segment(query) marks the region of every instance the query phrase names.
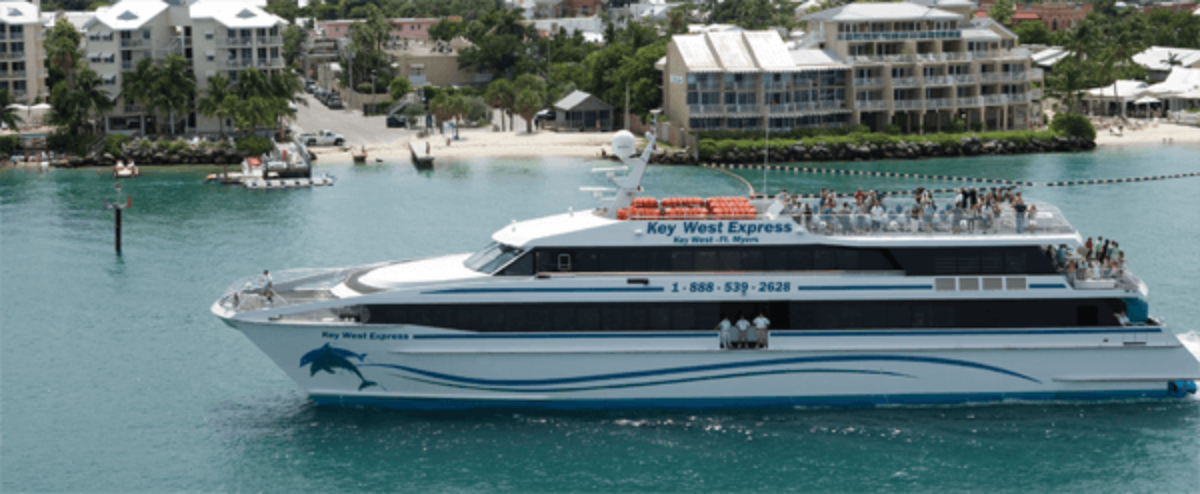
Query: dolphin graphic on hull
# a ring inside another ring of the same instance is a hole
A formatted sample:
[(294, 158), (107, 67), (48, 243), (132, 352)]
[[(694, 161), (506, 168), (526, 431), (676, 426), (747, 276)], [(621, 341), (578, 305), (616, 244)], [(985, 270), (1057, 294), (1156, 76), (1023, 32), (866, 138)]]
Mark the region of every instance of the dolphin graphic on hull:
[(335, 375), (335, 369), (345, 369), (355, 374), (361, 381), (358, 390), (360, 391), (369, 386), (379, 386), (375, 382), (365, 379), (354, 363), (349, 359), (356, 358), (361, 363), (365, 360), (366, 354), (359, 354), (343, 349), (332, 347), (328, 342), (322, 347), (307, 353), (301, 358), (300, 366), (310, 365), (310, 376), (314, 376), (321, 370)]

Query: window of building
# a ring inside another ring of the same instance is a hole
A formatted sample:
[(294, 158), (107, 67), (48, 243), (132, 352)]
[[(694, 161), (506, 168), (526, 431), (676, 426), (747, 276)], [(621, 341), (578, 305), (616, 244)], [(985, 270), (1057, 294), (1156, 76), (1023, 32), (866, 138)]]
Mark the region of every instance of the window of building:
[(150, 40), (151, 38), (151, 30), (147, 29), (142, 31), (142, 39), (145, 40)]

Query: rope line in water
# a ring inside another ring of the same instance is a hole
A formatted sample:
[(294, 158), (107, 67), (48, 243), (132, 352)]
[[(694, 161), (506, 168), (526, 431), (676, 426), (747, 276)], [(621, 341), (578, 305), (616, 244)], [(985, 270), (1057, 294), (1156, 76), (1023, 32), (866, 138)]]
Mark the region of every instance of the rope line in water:
[(786, 166), (782, 165), (726, 164), (714, 164), (703, 164), (702, 166), (725, 171), (729, 169), (747, 169), (760, 170), (764, 169), (784, 172), (866, 176), (879, 177), (920, 179), (975, 183), (996, 184), (1012, 186), (1030, 186), (1061, 187), (1083, 185), (1094, 185), (1120, 183), (1128, 183), (1198, 177), (1200, 172), (1183, 173), (1142, 177), (1072, 181), (1051, 182), (1040, 184), (1033, 182), (967, 177), (940, 176), (905, 173), (850, 170)]

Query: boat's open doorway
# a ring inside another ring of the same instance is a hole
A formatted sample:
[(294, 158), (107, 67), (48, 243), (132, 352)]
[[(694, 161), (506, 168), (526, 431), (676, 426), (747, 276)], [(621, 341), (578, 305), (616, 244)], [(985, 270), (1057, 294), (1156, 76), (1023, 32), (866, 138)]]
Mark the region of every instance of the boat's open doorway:
[(721, 331), (721, 348), (728, 350), (761, 350), (769, 348), (769, 332), (773, 329), (784, 329), (790, 327), (790, 320), (787, 302), (722, 302), (720, 306), (721, 318), (718, 322), (718, 328), (724, 326), (720, 321), (728, 320), (730, 328)]

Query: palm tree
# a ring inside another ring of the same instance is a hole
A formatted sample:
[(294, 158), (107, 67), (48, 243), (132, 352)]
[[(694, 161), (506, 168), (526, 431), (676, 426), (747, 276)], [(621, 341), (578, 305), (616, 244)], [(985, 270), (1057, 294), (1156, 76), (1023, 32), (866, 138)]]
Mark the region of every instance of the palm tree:
[(196, 82), (194, 76), (188, 67), (186, 59), (177, 55), (170, 55), (167, 59), (166, 64), (160, 68), (157, 80), (157, 90), (161, 107), (169, 111), (171, 135), (175, 135), (175, 113), (189, 110), (196, 93)]
[(514, 109), (527, 123), (527, 132), (532, 134), (532, 125), (533, 117), (542, 109), (543, 95), (530, 88), (526, 87), (521, 90), (517, 95), (515, 100)]
[(141, 58), (137, 63), (133, 71), (125, 72), (122, 77), (122, 89), (119, 98), (127, 104), (135, 105), (141, 103), (145, 109), (141, 118), (140, 134), (145, 137), (145, 121), (147, 114), (151, 112), (158, 79), (158, 69), (150, 58)]
[(226, 98), (232, 96), (229, 79), (220, 75), (214, 75), (207, 78), (206, 85), (203, 95), (197, 102), (197, 111), (202, 115), (208, 118), (217, 118), (219, 122), (220, 136), (224, 138), (224, 120), (232, 116), (230, 109), (224, 105)]
[(502, 113), (501, 117), (502, 131), (509, 130), (504, 127), (505, 121), (504, 114), (511, 115), (512, 108), (515, 98), (515, 88), (512, 82), (507, 79), (501, 78), (493, 81), (488, 85), (485, 95), (485, 100), (493, 107), (499, 109)]
[(254, 68), (250, 68), (239, 73), (239, 79), (237, 85), (237, 92), (242, 99), (247, 99), (256, 97), (267, 98), (274, 96), (270, 83), (263, 73)]
[(16, 109), (9, 107), (15, 104), (15, 101), (8, 89), (0, 90), (0, 122), (12, 129), (16, 130), (19, 138), (20, 134), (20, 125), (23, 121)]
[(452, 113), (453, 117), (457, 122), (454, 129), (456, 140), (458, 137), (458, 130), (461, 125), (462, 121), (466, 119), (470, 106), (470, 104), (466, 98), (460, 94), (455, 94), (450, 99), (450, 110)]
[(444, 130), (442, 130), (442, 123), (453, 117), (454, 113), (453, 105), (451, 96), (445, 91), (439, 91), (435, 97), (430, 102), (430, 111), (434, 116), (437, 121), (439, 129), (444, 135)]
[(94, 115), (98, 117), (108, 113), (115, 105), (114, 101), (108, 97), (107, 93), (103, 89), (103, 79), (94, 71), (89, 68), (83, 68), (75, 78), (76, 98), (81, 123), (90, 122), (90, 117)]
[(307, 99), (303, 97), (303, 87), (298, 76), (288, 73), (284, 73), (270, 79), (269, 84), (273, 98), (280, 102), (280, 108), (279, 117), (294, 118), (296, 113), (292, 105), (308, 105)]

